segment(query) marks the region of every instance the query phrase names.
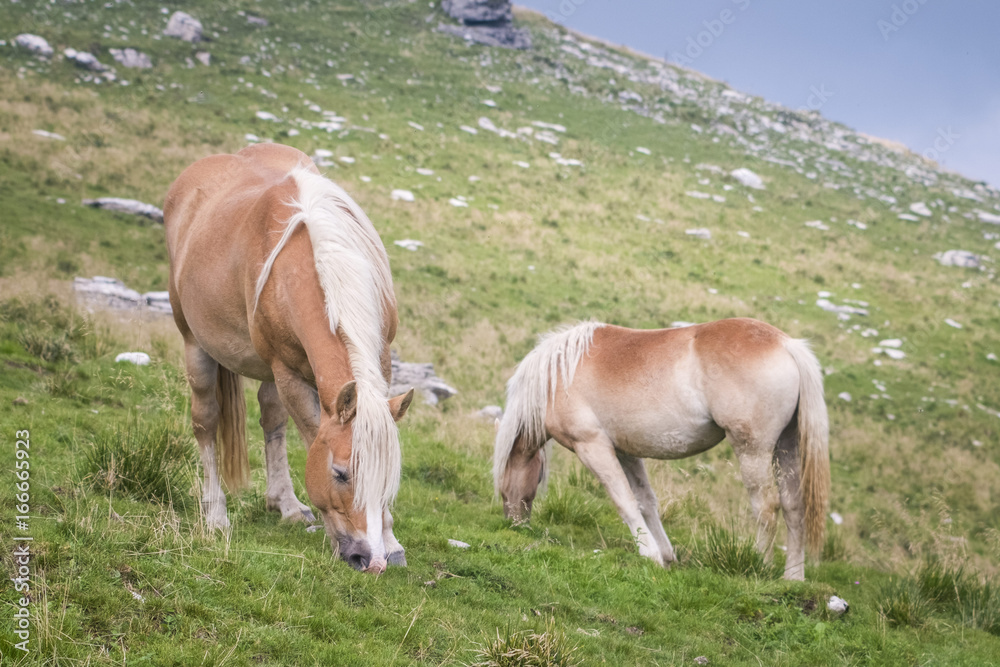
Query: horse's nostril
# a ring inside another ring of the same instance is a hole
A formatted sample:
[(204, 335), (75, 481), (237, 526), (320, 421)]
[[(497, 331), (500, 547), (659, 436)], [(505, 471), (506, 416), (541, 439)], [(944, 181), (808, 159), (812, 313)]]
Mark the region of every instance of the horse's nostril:
[(355, 553), (347, 558), (348, 563), (353, 569), (361, 571), (368, 567), (370, 559), (364, 555)]

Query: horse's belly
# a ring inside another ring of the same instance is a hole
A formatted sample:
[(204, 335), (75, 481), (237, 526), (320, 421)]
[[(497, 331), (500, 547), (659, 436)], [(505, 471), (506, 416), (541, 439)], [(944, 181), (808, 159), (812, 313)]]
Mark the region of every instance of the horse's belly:
[(726, 432), (712, 421), (699, 421), (648, 424), (642, 425), (642, 428), (625, 430), (614, 437), (616, 449), (630, 455), (645, 458), (668, 459), (680, 459), (700, 453), (716, 445), (724, 439)]

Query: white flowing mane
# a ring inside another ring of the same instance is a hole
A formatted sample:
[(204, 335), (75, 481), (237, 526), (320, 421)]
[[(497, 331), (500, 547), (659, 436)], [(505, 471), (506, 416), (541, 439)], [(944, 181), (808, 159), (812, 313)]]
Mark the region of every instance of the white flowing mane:
[(338, 327), (345, 343), (358, 394), (356, 417), (353, 422), (352, 465), (356, 507), (384, 507), (391, 503), (397, 493), (401, 468), (401, 458), (398, 431), (387, 404), (388, 386), (381, 369), (381, 356), (384, 345), (383, 328), (386, 304), (395, 302), (387, 254), (380, 238), (366, 214), (343, 189), (328, 179), (300, 165), (289, 173), (297, 185), (298, 197), (290, 203), (297, 211), (288, 219), (281, 238), (265, 262), (256, 285), (255, 307), (277, 256), (300, 224), (305, 224), (311, 240), (316, 268), (324, 295), (330, 330), (336, 334)]
[[(554, 398), (560, 377), (565, 391), (569, 389), (578, 366), (591, 345), (595, 330), (606, 325), (598, 322), (588, 321), (559, 329), (540, 336), (538, 345), (524, 358), (507, 384), (507, 404), (497, 432), (494, 454), (493, 471), (495, 490), (498, 495), (508, 460), (518, 437), (523, 435), (527, 449), (532, 452), (546, 443), (544, 420), (548, 401)], [(543, 483), (548, 470), (547, 457), (543, 453)]]

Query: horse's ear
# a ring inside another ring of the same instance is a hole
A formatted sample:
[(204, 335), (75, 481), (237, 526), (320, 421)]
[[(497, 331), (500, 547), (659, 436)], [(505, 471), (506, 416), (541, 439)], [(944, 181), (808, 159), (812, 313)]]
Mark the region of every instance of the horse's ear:
[(406, 394), (400, 395), (389, 400), (389, 405), (390, 411), (393, 417), (394, 421), (398, 422), (405, 414), (412, 401), (414, 394), (414, 390), (412, 387)]
[(343, 426), (347, 424), (356, 416), (357, 402), (357, 389), (355, 381), (349, 381), (343, 385), (337, 397), (335, 407), (335, 413)]

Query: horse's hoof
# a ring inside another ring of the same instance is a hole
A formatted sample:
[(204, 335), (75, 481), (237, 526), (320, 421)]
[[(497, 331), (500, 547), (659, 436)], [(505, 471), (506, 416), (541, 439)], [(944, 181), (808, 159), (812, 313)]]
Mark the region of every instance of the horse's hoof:
[(388, 555), (388, 563), (395, 566), (406, 567), (407, 563), (405, 556), (405, 552), (403, 550), (399, 550)]
[(316, 521), (316, 517), (312, 511), (308, 509), (303, 509), (305, 510), (301, 510), (301, 513), (310, 524)]

